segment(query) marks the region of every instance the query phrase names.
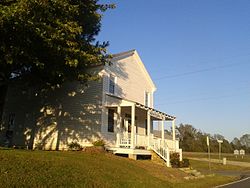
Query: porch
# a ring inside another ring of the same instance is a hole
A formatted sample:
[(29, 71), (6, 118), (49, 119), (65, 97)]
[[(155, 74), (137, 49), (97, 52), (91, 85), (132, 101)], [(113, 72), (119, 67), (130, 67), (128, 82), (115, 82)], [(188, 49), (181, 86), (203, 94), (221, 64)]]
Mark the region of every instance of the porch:
[[(180, 153), (180, 160), (182, 160), (182, 152), (179, 146), (179, 141), (175, 137), (175, 117), (156, 110), (141, 104), (114, 96), (107, 95), (106, 99), (107, 118), (108, 130), (113, 130), (113, 138), (115, 140), (114, 144), (109, 145), (109, 148), (114, 151), (115, 154), (123, 154), (142, 155), (151, 155), (149, 150), (153, 150), (155, 152), (166, 161), (168, 167), (170, 164), (170, 153), (176, 152)], [(165, 123), (167, 121), (172, 121), (172, 139), (166, 139)], [(157, 121), (159, 125), (161, 134), (157, 136), (153, 134), (153, 121)], [(108, 134), (112, 135), (112, 133)]]

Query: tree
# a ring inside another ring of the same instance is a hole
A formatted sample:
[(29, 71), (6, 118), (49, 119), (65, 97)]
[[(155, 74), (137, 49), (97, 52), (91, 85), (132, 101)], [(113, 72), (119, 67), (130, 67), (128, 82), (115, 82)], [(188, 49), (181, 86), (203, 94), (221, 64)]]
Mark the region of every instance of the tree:
[(178, 131), (179, 136), (178, 134), (178, 136), (180, 140), (180, 146), (183, 150), (184, 151), (195, 151), (195, 136), (197, 131), (192, 125), (186, 124), (180, 124), (178, 128), (177, 126), (176, 128)]
[[(99, 32), (101, 27), (101, 23), (102, 13), (110, 8), (114, 8), (114, 4), (99, 4), (97, 0), (17, 0), (0, 0), (0, 82), (1, 98), (4, 98), (5, 90), (10, 83), (17, 80), (21, 80), (26, 85), (35, 84), (44, 87), (58, 86), (67, 81), (76, 80), (83, 82), (92, 79), (95, 75), (89, 74), (86, 70), (91, 67), (100, 65), (106, 62), (109, 56), (106, 52), (107, 42), (99, 43), (95, 38)], [(0, 106), (2, 101), (0, 98)]]
[(241, 149), (242, 145), (239, 139), (235, 137), (231, 143), (234, 149), (239, 149), (237, 150)]
[(224, 140), (225, 139), (224, 136), (223, 136), (219, 134), (214, 134), (214, 138), (217, 140)]
[(96, 35), (99, 33), (101, 25), (101, 13), (114, 5), (108, 5), (98, 4), (98, 0), (31, 0), (2, 0), (0, 3), (0, 34), (1, 38), (0, 43), (0, 74), (3, 81), (8, 81), (14, 78), (22, 79), (37, 81), (51, 85), (56, 84), (60, 84), (68, 80), (76, 80), (85, 81), (92, 76), (86, 74), (86, 69), (92, 66), (99, 65), (106, 61), (107, 56), (106, 51), (107, 43), (100, 44), (99, 42), (94, 43)]
[(244, 135), (240, 137), (240, 141), (241, 145), (246, 146), (248, 149), (250, 146), (250, 134), (244, 134)]
[(198, 130), (191, 125), (187, 124), (180, 124), (178, 128), (177, 126), (177, 133), (180, 140), (180, 147), (184, 150), (182, 151), (202, 152), (207, 152), (207, 137), (209, 137), (210, 141), (210, 151), (213, 152), (218, 152), (218, 144), (217, 139), (219, 139), (223, 140), (223, 147), (222, 151), (224, 152), (231, 153), (233, 150), (232, 146), (230, 144), (222, 135), (216, 134), (213, 136), (209, 135), (211, 134), (203, 133), (202, 131)]

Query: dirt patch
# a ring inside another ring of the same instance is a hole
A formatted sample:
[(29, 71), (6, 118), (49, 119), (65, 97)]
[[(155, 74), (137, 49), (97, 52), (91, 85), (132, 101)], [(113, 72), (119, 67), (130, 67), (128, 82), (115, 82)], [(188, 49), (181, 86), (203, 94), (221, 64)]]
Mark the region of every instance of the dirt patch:
[(100, 146), (95, 146), (91, 147), (87, 147), (83, 149), (84, 152), (89, 153), (106, 153), (106, 149), (105, 151), (104, 147)]
[(153, 176), (165, 181), (171, 181), (173, 182), (178, 181), (181, 179), (185, 179), (183, 178), (187, 176), (187, 174), (177, 169), (169, 168), (165, 165), (163, 165), (153, 161), (136, 161), (136, 165), (139, 167), (143, 168), (146, 171)]

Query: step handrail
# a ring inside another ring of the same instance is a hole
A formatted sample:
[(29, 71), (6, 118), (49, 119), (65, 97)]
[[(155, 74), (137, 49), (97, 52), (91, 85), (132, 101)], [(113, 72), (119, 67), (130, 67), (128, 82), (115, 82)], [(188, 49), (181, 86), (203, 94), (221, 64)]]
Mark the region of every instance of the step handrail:
[(164, 144), (166, 143), (161, 143), (161, 140), (159, 139), (154, 139), (150, 142), (150, 146), (153, 151), (163, 159), (166, 163), (167, 167), (170, 167), (170, 155), (169, 148)]

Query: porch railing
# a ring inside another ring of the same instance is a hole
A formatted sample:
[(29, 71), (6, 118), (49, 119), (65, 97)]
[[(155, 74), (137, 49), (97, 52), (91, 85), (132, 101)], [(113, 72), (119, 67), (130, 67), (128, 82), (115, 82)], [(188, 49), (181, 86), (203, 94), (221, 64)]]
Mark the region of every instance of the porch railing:
[(131, 148), (131, 138), (120, 138), (120, 141), (119, 146), (122, 147), (127, 148)]
[(170, 152), (178, 152), (179, 148), (179, 141), (177, 140), (164, 139), (158, 137), (154, 137), (154, 135), (152, 134), (150, 134), (149, 139), (149, 145), (151, 146), (152, 144), (164, 147), (167, 147), (168, 148)]
[[(148, 135), (150, 136), (136, 134), (134, 139), (134, 147), (142, 147), (146, 148), (148, 147), (152, 149), (159, 155), (167, 162), (167, 165), (169, 165), (169, 153), (173, 152), (177, 152), (180, 153), (180, 160), (182, 160), (182, 151), (183, 150), (179, 149), (179, 141), (177, 140), (173, 141), (173, 140), (166, 139), (162, 139), (154, 136), (153, 134)], [(131, 148), (132, 146), (131, 139), (131, 135), (125, 136), (124, 136), (117, 134), (117, 145), (118, 147), (127, 148)]]
[(150, 148), (162, 158), (166, 163), (167, 167), (170, 167), (170, 155), (169, 148), (161, 143), (160, 139), (153, 139), (153, 140), (150, 144)]
[[(135, 147), (146, 147), (148, 146), (147, 141), (148, 143), (148, 137), (144, 135), (140, 135), (136, 134), (135, 137)], [(131, 137), (126, 137), (119, 135), (118, 138), (118, 143), (119, 141), (118, 146), (120, 147), (131, 148), (132, 144), (131, 143)]]
[[(142, 135), (136, 134), (134, 139), (135, 139), (134, 143), (135, 148), (137, 145), (138, 147), (142, 146), (146, 147), (150, 146), (153, 142), (156, 144), (166, 147), (172, 152), (178, 152), (179, 148), (179, 142), (178, 140), (172, 141), (174, 140), (164, 139), (163, 139), (156, 137), (155, 138), (153, 134), (148, 135), (150, 136), (144, 135)], [(117, 146), (123, 146), (130, 147), (131, 145), (131, 136), (122, 136), (124, 135), (117, 134)]]

